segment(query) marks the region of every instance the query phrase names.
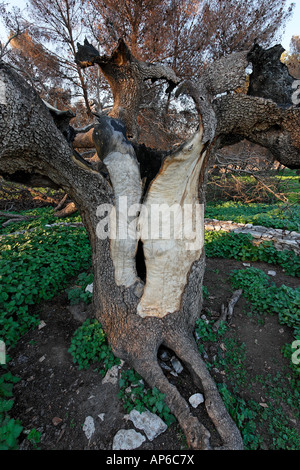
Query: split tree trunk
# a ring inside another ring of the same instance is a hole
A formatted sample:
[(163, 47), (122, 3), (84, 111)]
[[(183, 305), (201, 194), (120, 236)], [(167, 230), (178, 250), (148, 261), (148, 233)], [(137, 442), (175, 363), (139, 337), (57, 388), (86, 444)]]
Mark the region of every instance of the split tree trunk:
[[(32, 89), (7, 65), (0, 63), (0, 167), (1, 174), (14, 180), (22, 177), (29, 182), (37, 174), (50, 184), (62, 188), (76, 204), (88, 233), (92, 249), (92, 259), (94, 278), (93, 311), (103, 326), (114, 354), (124, 360), (142, 376), (151, 387), (155, 386), (165, 394), (165, 401), (185, 432), (189, 447), (193, 449), (211, 449), (209, 432), (192, 414), (187, 403), (176, 388), (168, 381), (158, 363), (157, 352), (161, 345), (168, 347), (188, 368), (197, 384), (203, 389), (206, 409), (222, 440), (222, 449), (243, 449), (243, 443), (239, 431), (226, 410), (215, 385), (197, 348), (193, 334), (202, 303), (202, 283), (205, 267), (204, 238), (204, 200), (207, 162), (216, 149), (236, 139), (247, 138), (275, 150), (278, 160), (291, 158), (293, 167), (299, 160), (299, 140), (297, 136), (299, 121), (299, 109), (278, 108), (275, 102), (259, 97), (230, 94), (212, 99), (225, 91), (233, 91), (244, 83), (247, 53), (238, 53), (218, 62), (214, 68), (208, 68), (197, 86), (190, 82), (183, 84), (178, 91), (191, 93), (199, 112), (200, 126), (194, 137), (175, 152), (165, 155), (159, 152), (146, 152), (128, 141), (124, 125), (112, 117), (100, 117), (94, 127), (93, 139), (99, 155), (107, 169), (109, 178), (104, 177), (88, 165), (75, 153), (62, 132), (56, 126), (49, 110)], [(182, 208), (190, 207), (192, 216), (186, 223), (184, 238), (176, 236), (177, 228), (175, 221), (171, 226), (173, 237), (160, 238), (149, 236), (150, 212), (154, 204), (165, 204), (162, 214), (167, 215), (166, 209), (175, 204), (176, 217)], [(121, 224), (132, 236), (109, 238), (103, 234), (104, 208), (110, 211), (109, 220), (112, 228)], [(134, 212), (124, 222), (119, 211), (125, 198), (130, 205), (143, 203), (139, 217)], [(138, 243), (142, 243), (146, 270), (145, 280), (140, 274), (137, 258)], [(136, 114), (129, 109), (126, 119), (133, 130)], [(146, 185), (142, 184), (142, 177), (146, 177)]]

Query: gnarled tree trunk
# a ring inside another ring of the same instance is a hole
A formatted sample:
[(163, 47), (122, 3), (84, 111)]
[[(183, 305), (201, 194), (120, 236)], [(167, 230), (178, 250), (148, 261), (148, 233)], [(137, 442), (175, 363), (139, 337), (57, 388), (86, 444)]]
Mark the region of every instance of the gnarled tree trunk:
[[(64, 134), (57, 128), (49, 110), (32, 89), (6, 64), (0, 63), (0, 173), (11, 179), (24, 178), (28, 183), (39, 175), (51, 185), (63, 188), (79, 209), (91, 242), (94, 279), (93, 311), (102, 324), (115, 355), (123, 359), (145, 379), (151, 387), (155, 386), (165, 394), (165, 401), (185, 432), (189, 447), (193, 449), (211, 449), (209, 431), (193, 416), (187, 403), (176, 388), (167, 380), (157, 361), (158, 348), (163, 345), (171, 349), (186, 365), (195, 380), (204, 390), (206, 409), (222, 440), (224, 449), (243, 449), (243, 443), (239, 431), (227, 411), (195, 343), (193, 332), (202, 305), (202, 283), (205, 267), (204, 236), (204, 201), (207, 163), (217, 149), (234, 141), (245, 138), (270, 148), (278, 160), (293, 167), (299, 166), (299, 107), (279, 107), (275, 101), (263, 97), (231, 93), (244, 84), (247, 60), (247, 52), (234, 54), (217, 62), (206, 70), (200, 83), (184, 82), (176, 93), (189, 93), (194, 99), (200, 118), (199, 129), (193, 137), (174, 152), (166, 153), (148, 150), (128, 140), (125, 125), (114, 117), (124, 117), (120, 111), (120, 102), (126, 107), (122, 97), (114, 106), (114, 116), (101, 116), (95, 125), (91, 138), (107, 171), (107, 177), (89, 165), (75, 152)], [(121, 42), (116, 54), (102, 60), (106, 74), (109, 62), (113, 59), (114, 95), (116, 99), (128, 68), (148, 70), (150, 66), (137, 62)], [(125, 110), (125, 120), (131, 137), (135, 132), (138, 99), (143, 79), (138, 71), (135, 81), (134, 105)], [(137, 258), (138, 246), (143, 248), (146, 276), (141, 271)], [(171, 223), (159, 225), (158, 218), (152, 217), (151, 210), (158, 207), (162, 210), (163, 220)], [(91, 60), (81, 55), (81, 63), (91, 66)], [(105, 231), (106, 222), (110, 225), (110, 238)], [(171, 231), (163, 236), (159, 232), (167, 227)], [(167, 76), (159, 70), (158, 78)], [(122, 53), (126, 55), (125, 71)], [(173, 83), (178, 83), (178, 79), (172, 76)], [(117, 77), (122, 77), (120, 86)]]

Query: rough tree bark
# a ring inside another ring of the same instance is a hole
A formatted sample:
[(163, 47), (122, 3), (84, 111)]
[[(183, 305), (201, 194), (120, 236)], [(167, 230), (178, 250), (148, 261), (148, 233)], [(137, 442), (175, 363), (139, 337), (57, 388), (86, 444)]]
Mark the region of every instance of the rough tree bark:
[[(177, 93), (189, 93), (193, 98), (199, 113), (200, 127), (193, 137), (174, 152), (166, 153), (147, 149), (128, 140), (128, 135), (135, 135), (137, 110), (144, 77), (140, 70), (152, 71), (146, 77), (165, 78), (170, 70), (152, 73), (156, 67), (137, 62), (121, 41), (116, 52), (99, 64), (112, 85), (115, 101), (113, 116), (100, 116), (94, 127), (92, 138), (97, 151), (107, 170), (106, 177), (73, 151), (68, 132), (61, 132), (48, 109), (31, 87), (6, 64), (0, 63), (0, 173), (12, 180), (23, 178), (28, 182), (38, 175), (47, 183), (62, 188), (76, 204), (88, 233), (92, 249), (94, 284), (93, 306), (95, 314), (102, 324), (115, 355), (123, 359), (150, 384), (165, 394), (165, 401), (184, 431), (190, 449), (211, 449), (210, 433), (193, 415), (187, 403), (176, 388), (168, 381), (158, 363), (157, 356), (158, 348), (163, 345), (171, 349), (185, 364), (204, 393), (206, 410), (221, 438), (223, 449), (243, 449), (243, 443), (239, 431), (227, 412), (216, 387), (197, 348), (193, 333), (202, 305), (202, 283), (205, 267), (204, 236), (204, 213), (206, 170), (210, 159), (218, 148), (244, 138), (268, 147), (279, 161), (292, 168), (299, 167), (300, 147), (299, 131), (300, 108), (292, 105), (281, 107), (269, 97), (234, 94), (235, 90), (244, 84), (246, 67), (249, 60), (247, 53), (236, 53), (222, 59), (205, 70), (199, 83), (185, 82), (178, 87)], [(174, 236), (158, 237), (147, 231), (152, 220), (149, 215), (154, 204), (164, 204), (161, 210), (167, 219), (169, 207), (173, 205), (177, 211), (188, 206), (190, 218), (184, 221), (184, 237), (177, 237), (176, 216), (171, 224)], [(130, 236), (110, 238), (103, 236), (103, 220), (110, 220), (111, 230), (120, 225)], [(142, 203), (138, 208), (140, 216), (132, 212), (124, 222), (120, 211), (125, 197), (129, 206)], [(123, 83), (124, 75), (130, 70), (134, 91), (128, 103)], [(142, 245), (146, 272), (142, 273), (137, 261), (138, 245)], [(81, 51), (81, 62), (84, 66), (96, 62), (94, 53), (87, 56)], [(108, 219), (102, 210), (112, 208)], [(170, 80), (176, 84), (180, 81), (173, 75)], [(129, 131), (121, 121), (115, 117), (124, 119)]]

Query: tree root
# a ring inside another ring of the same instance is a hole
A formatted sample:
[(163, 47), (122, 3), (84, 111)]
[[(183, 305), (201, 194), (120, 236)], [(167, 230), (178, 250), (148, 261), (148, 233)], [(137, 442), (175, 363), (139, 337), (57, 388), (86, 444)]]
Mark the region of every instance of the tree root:
[(158, 363), (156, 357), (153, 357), (151, 361), (147, 360), (142, 362), (139, 360), (135, 363), (132, 364), (135, 369), (146, 381), (150, 386), (158, 388), (165, 396), (165, 401), (170, 410), (176, 417), (185, 434), (189, 448), (197, 450), (207, 450), (211, 449), (209, 441), (210, 437), (210, 433), (191, 413), (188, 405), (175, 386), (170, 383), (163, 373), (161, 368)]
[[(206, 410), (224, 445), (216, 449), (220, 450), (243, 450), (243, 444), (242, 438), (234, 422), (228, 413), (219, 393), (215, 383), (210, 375), (193, 339), (184, 335), (183, 338), (174, 337), (173, 331), (172, 336), (172, 340), (164, 341), (164, 345), (171, 349), (185, 364), (189, 370), (193, 378), (196, 385), (201, 387), (204, 391)], [(150, 353), (148, 348), (148, 354), (144, 351), (143, 358), (140, 357), (130, 361), (131, 365), (145, 380), (151, 387), (155, 387), (161, 391), (165, 396), (165, 402), (178, 421), (185, 434), (187, 442), (189, 448), (195, 450), (212, 450), (210, 442), (210, 433), (202, 423), (191, 413), (189, 405), (179, 392), (177, 388), (169, 382), (158, 363), (157, 358), (157, 349), (154, 354)]]
[(185, 337), (176, 337), (176, 341), (172, 336), (172, 341), (167, 344), (184, 363), (189, 370), (197, 386), (202, 386), (205, 398), (205, 405), (207, 412), (222, 440), (223, 444), (219, 449), (228, 450), (243, 450), (243, 444), (242, 438), (237, 427), (227, 411), (224, 403), (218, 391), (217, 387), (208, 370), (199, 352), (196, 344), (193, 338)]

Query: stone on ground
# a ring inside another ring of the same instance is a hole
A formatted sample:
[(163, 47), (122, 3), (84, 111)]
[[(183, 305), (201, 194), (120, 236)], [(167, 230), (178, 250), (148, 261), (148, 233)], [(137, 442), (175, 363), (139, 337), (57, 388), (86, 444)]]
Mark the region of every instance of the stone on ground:
[(204, 398), (202, 394), (201, 393), (197, 393), (193, 395), (189, 398), (189, 401), (192, 406), (192, 407), (197, 408), (199, 404), (203, 403), (204, 402)]
[(129, 418), (137, 429), (143, 430), (149, 440), (151, 441), (157, 437), (157, 436), (166, 431), (167, 427), (166, 423), (158, 416), (154, 414), (147, 410), (141, 413), (134, 408), (129, 414)]
[(132, 429), (124, 430), (126, 429), (120, 429), (114, 437), (113, 442), (113, 450), (130, 450), (138, 448), (147, 439), (140, 433), (139, 433)]
[(95, 431), (94, 419), (90, 416), (87, 416), (84, 423), (83, 428), (83, 430), (88, 440), (91, 438)]

